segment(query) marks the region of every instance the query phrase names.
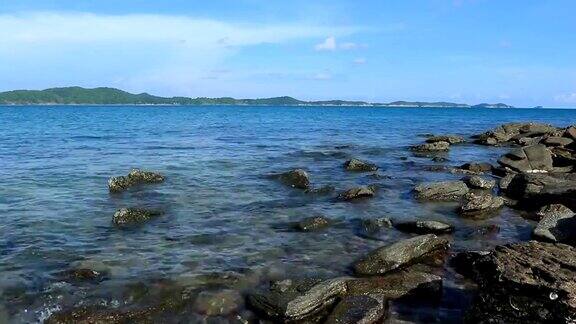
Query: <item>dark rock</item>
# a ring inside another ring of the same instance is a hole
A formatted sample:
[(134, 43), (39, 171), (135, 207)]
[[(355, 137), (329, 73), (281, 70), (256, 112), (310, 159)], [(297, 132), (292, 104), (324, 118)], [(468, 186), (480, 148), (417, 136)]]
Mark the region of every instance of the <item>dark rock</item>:
[(370, 186), (361, 186), (353, 188), (339, 194), (338, 196), (338, 200), (347, 201), (349, 201), (364, 198), (369, 198), (374, 196), (376, 191), (376, 186), (372, 185), (368, 185)]
[(479, 292), (475, 302), (466, 317), (466, 322), (475, 323), (573, 323), (576, 319), (576, 253), (576, 249), (567, 245), (546, 243), (531, 241), (524, 243), (513, 244), (496, 247), (492, 253), (482, 256), (473, 262), (472, 278), (479, 284)]
[(348, 296), (339, 302), (325, 323), (328, 324), (366, 324), (379, 323), (384, 317), (388, 309), (388, 304), (386, 299), (380, 295), (360, 295), (356, 296)]
[(226, 289), (227, 290), (215, 291), (204, 291), (198, 294), (193, 304), (193, 310), (198, 313), (210, 316), (224, 316), (232, 313), (241, 308), (243, 304), (243, 297), (238, 291)]
[(479, 144), (488, 145), (495, 145), (507, 143), (515, 137), (522, 135), (521, 137), (532, 137), (554, 133), (559, 130), (551, 125), (534, 123), (510, 123), (499, 126), (492, 130), (476, 136), (477, 140), (475, 142)]
[(413, 151), (420, 152), (439, 152), (448, 151), (451, 145), (447, 142), (439, 141), (441, 142), (428, 143), (420, 145), (414, 146), (412, 148)]
[(458, 200), (469, 191), (469, 190), (465, 183), (461, 181), (444, 181), (446, 182), (441, 182), (421, 184), (415, 187), (415, 196), (417, 199), (426, 200), (453, 201)]
[(515, 149), (501, 157), (498, 161), (498, 163), (515, 171), (520, 172), (534, 173), (537, 172), (548, 172), (553, 170), (553, 161), (551, 152), (544, 145), (539, 144)]
[(454, 228), (452, 225), (447, 224), (437, 221), (412, 221), (396, 223), (395, 222), (394, 227), (401, 231), (418, 234), (444, 234), (453, 232)]
[(90, 269), (82, 268), (74, 269), (65, 271), (60, 273), (59, 275), (63, 280), (75, 282), (101, 282), (107, 278), (108, 274), (103, 272)]
[(161, 212), (157, 211), (143, 209), (133, 208), (122, 208), (115, 213), (113, 217), (113, 223), (118, 226), (133, 225), (142, 223), (147, 221), (157, 216), (161, 215)]
[(576, 214), (571, 210), (563, 205), (558, 204), (554, 204), (543, 207), (537, 214), (542, 217), (533, 232), (534, 238), (542, 241), (551, 242), (557, 242), (571, 244), (576, 243)]
[(441, 135), (437, 136), (433, 136), (426, 139), (426, 142), (429, 143), (446, 142), (450, 144), (455, 144), (464, 143), (465, 141), (466, 140), (462, 137), (457, 135)]
[(517, 174), (507, 174), (499, 180), (499, 188), (504, 191), (506, 191), (516, 175)]
[(296, 169), (281, 174), (280, 179), (284, 184), (290, 186), (294, 188), (303, 189), (309, 189), (310, 185), (310, 181), (308, 173), (304, 170), (300, 169)]
[(496, 184), (496, 181), (491, 179), (485, 179), (479, 176), (472, 176), (464, 179), (463, 180), (465, 181), (469, 188), (474, 189), (480, 189), (489, 190), (493, 188)]
[(488, 163), (466, 163), (462, 165), (461, 164), (460, 169), (461, 169), (479, 173), (484, 172), (490, 172), (492, 169), (492, 165)]
[(435, 252), (446, 250), (448, 247), (448, 241), (432, 234), (418, 236), (401, 241), (388, 246), (381, 247), (371, 252), (366, 256), (354, 265), (355, 272), (360, 275), (372, 275), (383, 274), (393, 270), (399, 269), (418, 262), (423, 258)]
[(476, 193), (470, 192), (464, 196), (464, 200), (462, 205), (459, 210), (462, 215), (469, 216), (475, 216), (496, 211), (504, 205), (504, 199), (501, 197), (495, 196), (490, 193)]
[(166, 178), (162, 175), (154, 172), (148, 171), (143, 171), (138, 169), (134, 169), (126, 176), (111, 177), (108, 182), (109, 191), (114, 193), (118, 193), (126, 190), (134, 186), (145, 184), (162, 183)]
[(365, 231), (369, 233), (375, 233), (380, 231), (383, 229), (392, 227), (392, 223), (390, 219), (384, 217), (382, 218), (370, 219), (366, 219), (362, 220), (362, 225)]
[(564, 134), (564, 137), (571, 138), (569, 139), (576, 140), (576, 128), (575, 126), (571, 126), (567, 128)]
[(432, 158), (433, 163), (434, 162), (441, 163), (447, 162), (449, 160), (446, 157), (436, 156)]
[(558, 146), (562, 147), (567, 146), (573, 143), (574, 141), (573, 139), (565, 137), (547, 137), (541, 142), (547, 146)]
[(551, 204), (562, 204), (573, 210), (576, 209), (576, 174), (570, 173), (566, 174), (518, 174), (514, 176), (505, 190), (506, 195), (514, 199), (518, 200), (521, 205), (526, 209), (537, 209), (543, 206)]
[(272, 284), (269, 291), (264, 293), (254, 293), (249, 295), (247, 300), (250, 306), (259, 312), (273, 319), (278, 320), (290, 321), (303, 319), (313, 315), (327, 308), (335, 303), (337, 299), (345, 294), (347, 288), (346, 283), (349, 278), (336, 278), (324, 281), (310, 280), (286, 280)]
[(321, 216), (312, 216), (314, 217), (309, 217), (302, 220), (297, 224), (297, 228), (302, 231), (315, 231), (328, 227), (330, 224), (330, 220), (325, 217)]
[(456, 271), (458, 273), (468, 278), (472, 278), (474, 271), (474, 262), (475, 262), (482, 257), (487, 255), (491, 252), (487, 251), (467, 251), (465, 252), (461, 252), (457, 254), (457, 255), (450, 259), (450, 264)]
[(347, 161), (346, 161), (344, 165), (344, 168), (349, 171), (368, 172), (377, 171), (378, 167), (374, 164), (364, 161), (357, 159), (352, 159)]

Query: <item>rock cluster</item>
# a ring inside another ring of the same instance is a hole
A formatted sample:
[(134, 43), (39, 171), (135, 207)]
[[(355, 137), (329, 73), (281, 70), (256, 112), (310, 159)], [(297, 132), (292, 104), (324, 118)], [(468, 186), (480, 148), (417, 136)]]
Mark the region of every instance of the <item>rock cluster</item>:
[(118, 226), (126, 226), (131, 225), (140, 224), (162, 214), (158, 211), (138, 208), (122, 208), (116, 212), (113, 216), (113, 223)]
[(147, 184), (160, 183), (164, 181), (165, 177), (158, 173), (149, 171), (145, 171), (138, 169), (132, 169), (128, 175), (124, 176), (113, 177), (109, 179), (108, 183), (109, 191), (113, 193), (117, 193), (122, 192), (130, 188), (138, 185)]

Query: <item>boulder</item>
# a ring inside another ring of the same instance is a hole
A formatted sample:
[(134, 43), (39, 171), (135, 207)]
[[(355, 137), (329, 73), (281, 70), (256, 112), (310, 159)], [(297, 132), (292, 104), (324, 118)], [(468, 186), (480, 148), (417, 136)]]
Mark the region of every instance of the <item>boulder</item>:
[(392, 227), (392, 223), (390, 219), (385, 217), (381, 217), (383, 218), (370, 219), (366, 219), (362, 220), (362, 225), (364, 230), (368, 233), (375, 233), (380, 231), (383, 229)]
[(533, 123), (510, 123), (499, 126), (494, 129), (476, 136), (476, 143), (486, 145), (494, 145), (505, 144), (511, 141), (514, 137), (518, 138), (527, 137), (532, 137), (554, 133), (558, 131), (557, 128), (547, 124)]
[(286, 185), (294, 188), (303, 189), (309, 189), (310, 185), (310, 179), (308, 174), (305, 170), (299, 169), (288, 171), (284, 173), (280, 174), (280, 180)]
[(497, 162), (501, 165), (517, 172), (532, 173), (539, 173), (553, 171), (553, 161), (551, 152), (543, 144), (538, 144), (536, 145), (528, 146), (514, 149), (500, 158)]
[(330, 225), (330, 221), (328, 218), (321, 216), (314, 216), (312, 217), (308, 217), (298, 222), (297, 227), (300, 231), (316, 231), (327, 227)]
[(136, 208), (122, 208), (116, 212), (113, 216), (113, 223), (118, 226), (123, 226), (139, 224), (147, 221), (162, 214), (161, 212), (153, 210), (142, 209)]
[(258, 312), (278, 321), (289, 321), (300, 320), (313, 315), (331, 306), (342, 296), (346, 293), (348, 278), (336, 278), (324, 281), (308, 279), (300, 280), (293, 280), (289, 279), (271, 284), (269, 291), (262, 293), (255, 293), (249, 294), (247, 301), (250, 306)]
[(563, 205), (559, 204), (554, 204), (543, 207), (537, 214), (542, 217), (534, 230), (533, 235), (535, 239), (548, 242), (557, 242), (571, 244), (576, 243), (576, 213)]
[(449, 201), (454, 201), (458, 200), (469, 191), (468, 187), (466, 185), (463, 181), (446, 181), (442, 182), (420, 184), (414, 188), (416, 199), (426, 200)]
[(138, 185), (147, 184), (160, 183), (164, 181), (165, 177), (158, 173), (149, 171), (145, 171), (137, 169), (134, 169), (126, 176), (111, 177), (108, 182), (109, 191), (113, 193), (118, 193), (126, 190), (130, 188)]
[(473, 279), (479, 286), (478, 296), (466, 316), (465, 322), (476, 323), (573, 323), (576, 319), (576, 249), (566, 245), (532, 241), (528, 242), (499, 246), (490, 253), (480, 257), (473, 262), (471, 274)]
[(455, 135), (441, 135), (437, 136), (432, 136), (426, 139), (426, 142), (429, 143), (446, 142), (450, 144), (455, 144), (464, 143), (465, 139), (461, 136)]
[(463, 179), (470, 189), (480, 189), (489, 190), (493, 188), (496, 184), (496, 181), (491, 179), (486, 179), (479, 176), (472, 176)]
[(573, 140), (576, 140), (576, 128), (575, 126), (571, 126), (567, 128), (564, 134), (564, 137), (569, 138)]
[(371, 172), (376, 171), (379, 169), (376, 165), (366, 161), (364, 161), (357, 159), (352, 159), (347, 161), (346, 161), (344, 165), (344, 168), (349, 171), (366, 172)]
[(492, 165), (488, 163), (465, 163), (459, 167), (460, 169), (478, 173), (489, 172), (493, 169)]
[(492, 212), (501, 208), (504, 204), (504, 199), (501, 197), (495, 196), (490, 193), (485, 192), (479, 193), (470, 192), (464, 196), (463, 203), (459, 210), (462, 215), (469, 216), (474, 216), (478, 215)]
[(394, 223), (394, 227), (401, 231), (418, 234), (444, 234), (453, 232), (454, 228), (453, 226), (448, 224), (437, 221), (427, 220), (422, 221), (418, 220), (419, 221), (410, 221), (404, 222)]
[(359, 261), (354, 264), (354, 271), (360, 275), (375, 275), (382, 274), (408, 266), (412, 264), (417, 263), (427, 256), (429, 256), (436, 252), (445, 251), (448, 247), (448, 241), (433, 234), (429, 234), (415, 237), (398, 242), (388, 246), (381, 247), (371, 252)]
[(349, 189), (344, 192), (340, 193), (337, 198), (342, 201), (350, 201), (359, 199), (364, 198), (370, 198), (374, 196), (376, 191), (376, 186), (372, 185), (368, 185), (370, 186), (361, 186)]
[(367, 324), (380, 323), (385, 316), (388, 309), (388, 304), (386, 299), (380, 295), (373, 294), (371, 295), (366, 295), (348, 296), (338, 303), (326, 321), (325, 324)]
[(443, 152), (448, 151), (450, 147), (450, 143), (442, 141), (438, 142), (421, 144), (423, 145), (412, 146), (412, 150), (418, 152)]
[(576, 174), (570, 173), (563, 173), (561, 174), (518, 174), (513, 177), (504, 191), (508, 197), (515, 199), (526, 209), (537, 209), (543, 206), (553, 204), (562, 204), (575, 211), (576, 207)]
[(573, 143), (574, 141), (573, 139), (565, 137), (547, 137), (541, 142), (547, 146), (558, 146), (562, 147), (567, 146)]

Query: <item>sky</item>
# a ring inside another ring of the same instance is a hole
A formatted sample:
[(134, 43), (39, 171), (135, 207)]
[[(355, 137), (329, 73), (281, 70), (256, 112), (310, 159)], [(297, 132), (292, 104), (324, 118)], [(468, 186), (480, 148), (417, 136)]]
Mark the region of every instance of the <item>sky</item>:
[(576, 107), (576, 0), (395, 0), (295, 0), (287, 1), (265, 0), (158, 0), (0, 0), (0, 91), (19, 89), (40, 89), (63, 86), (114, 87), (136, 93), (145, 92), (165, 96), (260, 98), (286, 95), (306, 100), (342, 99), (387, 102), (399, 100), (422, 101), (448, 101), (461, 103), (502, 102), (521, 107)]

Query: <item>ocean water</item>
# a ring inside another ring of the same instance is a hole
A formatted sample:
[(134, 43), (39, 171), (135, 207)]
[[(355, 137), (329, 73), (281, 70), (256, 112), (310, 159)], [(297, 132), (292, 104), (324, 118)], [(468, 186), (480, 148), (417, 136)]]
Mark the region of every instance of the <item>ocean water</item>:
[[(426, 133), (472, 135), (510, 121), (538, 121), (565, 127), (576, 122), (576, 111), (545, 109), (396, 109), (344, 107), (137, 107), (41, 106), (37, 107), (0, 107), (0, 322), (28, 323), (42, 321), (53, 311), (79, 305), (138, 306), (139, 300), (125, 296), (133, 285), (167, 282), (172, 286), (200, 291), (225, 273), (238, 275), (243, 284), (239, 290), (256, 286), (274, 278), (311, 275), (337, 276), (350, 274), (350, 264), (372, 249), (411, 236), (391, 229), (370, 237), (360, 234), (358, 219), (388, 217), (394, 220), (433, 219), (455, 224), (456, 232), (451, 236), (453, 251), (490, 248), (494, 245), (528, 239), (533, 223), (514, 210), (504, 209), (492, 218), (479, 220), (463, 219), (456, 214), (454, 203), (417, 203), (409, 192), (419, 182), (462, 178), (459, 174), (430, 170), (435, 165), (454, 166), (473, 161), (493, 163), (506, 149), (465, 144), (454, 146), (445, 156), (447, 162), (434, 162), (428, 157), (414, 155), (407, 147), (423, 142)], [(314, 196), (282, 185), (269, 175), (300, 167), (309, 171), (314, 186), (333, 185), (337, 192), (358, 184), (377, 184), (380, 190), (375, 198), (352, 203), (334, 202), (334, 195)], [(108, 177), (127, 174), (132, 167), (158, 171), (167, 176), (165, 183), (140, 187), (119, 195), (108, 194), (107, 183)], [(459, 321), (463, 307), (448, 294), (441, 306), (392, 315), (407, 321)], [(143, 225), (128, 230), (112, 226), (111, 217), (117, 209), (130, 206), (162, 209), (165, 215)], [(88, 267), (108, 271), (109, 279), (97, 284), (65, 282), (59, 273), (77, 267)], [(292, 230), (290, 223), (315, 214), (332, 218), (337, 224), (321, 232), (303, 233)], [(353, 157), (369, 160), (380, 166), (380, 178), (367, 173), (346, 173), (341, 164)], [(447, 290), (463, 285), (447, 268), (444, 281)], [(485, 231), (494, 224), (500, 231)]]

